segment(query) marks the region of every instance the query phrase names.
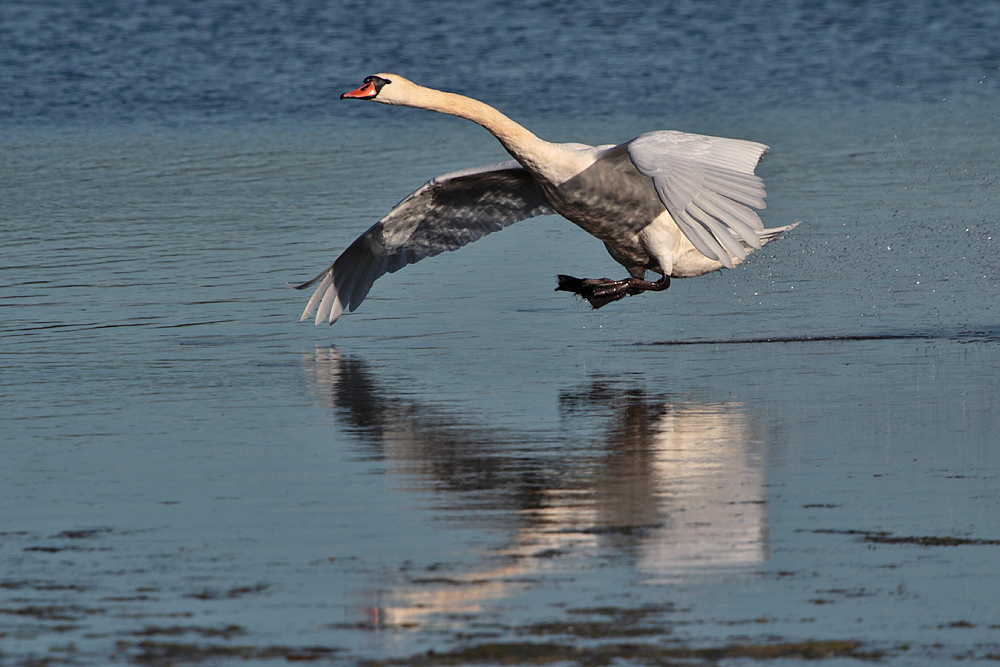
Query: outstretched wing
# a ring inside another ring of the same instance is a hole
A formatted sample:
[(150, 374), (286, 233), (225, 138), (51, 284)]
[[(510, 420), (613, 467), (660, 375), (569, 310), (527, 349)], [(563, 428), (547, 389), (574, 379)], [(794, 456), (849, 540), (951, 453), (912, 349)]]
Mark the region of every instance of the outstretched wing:
[(674, 221), (696, 248), (706, 256), (719, 261), (728, 268), (734, 267), (731, 255), (743, 260), (747, 252), (738, 239), (742, 239), (751, 247), (760, 249), (763, 224), (752, 208), (763, 209), (766, 194), (762, 180), (754, 174), (754, 169), (769, 149), (765, 145), (747, 141), (691, 134), (674, 131), (659, 131), (641, 135), (627, 144), (626, 149), (631, 160), (639, 172), (652, 178), (658, 197)]
[(395, 272), (407, 265), (446, 251), (452, 251), (523, 219), (552, 213), (538, 184), (515, 160), (453, 172), (436, 177), (402, 201), (387, 215), (352, 243), (333, 264), (317, 277), (295, 287), (302, 290), (319, 282), (300, 319), (305, 320), (315, 311), (317, 325), (327, 316), (332, 325), (346, 309), (354, 311), (364, 299), (375, 281), (384, 274)]

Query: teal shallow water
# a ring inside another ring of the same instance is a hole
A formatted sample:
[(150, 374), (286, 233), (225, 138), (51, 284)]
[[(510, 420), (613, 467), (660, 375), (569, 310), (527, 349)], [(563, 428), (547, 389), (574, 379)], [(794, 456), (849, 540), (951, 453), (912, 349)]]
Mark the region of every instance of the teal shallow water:
[[(416, 656), (432, 664), (480, 662), (500, 642), (500, 658), (570, 663), (743, 660), (755, 650), (907, 665), (994, 660), (999, 653), (997, 475), (998, 355), (996, 5), (960, 3), (488, 3), (307, 2), (287, 4), (127, 0), (113, 3), (4, 2), (0, 10), (0, 407), (0, 664), (244, 664), (308, 658), (340, 664)], [(533, 220), (380, 280), (362, 308), (329, 328), (296, 323), (307, 296), (284, 285), (312, 277), (385, 210), (435, 174), (506, 158), (491, 136), (452, 117), (336, 101), (366, 75), (385, 70), (483, 99), (550, 140), (608, 143), (660, 128), (762, 140), (772, 151), (758, 169), (768, 186), (767, 226), (805, 222), (738, 268), (594, 310), (554, 289), (556, 274), (621, 275), (600, 244), (556, 217)]]
[[(755, 138), (773, 146), (759, 171), (768, 185), (767, 226), (806, 221), (736, 270), (687, 281), (595, 311), (554, 289), (554, 274), (618, 275), (600, 244), (557, 217), (528, 222), (380, 280), (363, 307), (330, 328), (296, 323), (306, 296), (283, 285), (313, 275), (387, 208), (434, 174), (503, 157), (488, 135), (455, 119), (412, 116), (375, 126), (368, 117), (318, 123), (221, 126), (24, 129), (3, 136), (4, 241), (0, 402), (5, 407), (0, 476), (0, 643), (4, 664), (46, 657), (100, 665), (111, 659), (154, 662), (182, 644), (210, 651), (171, 658), (215, 664), (297, 654), (348, 663), (505, 641), (602, 645), (626, 637), (662, 648), (831, 640), (857, 641), (892, 664), (936, 664), (956, 656), (980, 658), (1000, 650), (1000, 609), (995, 601), (998, 456), (996, 206), (997, 137), (988, 102), (961, 101), (936, 105), (880, 105), (851, 112), (740, 116), (691, 118), (680, 129)], [(617, 141), (662, 122), (621, 116), (592, 123), (536, 122), (538, 133), (560, 140)], [(595, 627), (611, 617), (641, 624)]]

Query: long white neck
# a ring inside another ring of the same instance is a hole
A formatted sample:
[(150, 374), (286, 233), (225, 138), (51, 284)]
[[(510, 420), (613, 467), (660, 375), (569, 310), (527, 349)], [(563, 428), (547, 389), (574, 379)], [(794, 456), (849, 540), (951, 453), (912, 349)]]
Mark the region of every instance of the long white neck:
[(495, 136), (511, 156), (527, 169), (539, 176), (552, 178), (560, 158), (565, 158), (566, 149), (541, 139), (528, 130), (485, 103), (460, 95), (414, 85), (406, 98), (392, 103), (435, 111), (460, 117), (479, 124)]

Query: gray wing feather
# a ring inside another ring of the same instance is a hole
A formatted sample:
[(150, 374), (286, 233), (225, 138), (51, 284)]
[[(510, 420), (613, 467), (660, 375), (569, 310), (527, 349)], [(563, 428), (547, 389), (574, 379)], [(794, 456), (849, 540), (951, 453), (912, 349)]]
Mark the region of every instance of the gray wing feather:
[(353, 311), (360, 305), (377, 279), (427, 257), (454, 250), (521, 220), (552, 213), (538, 184), (515, 160), (453, 172), (436, 177), (400, 202), (392, 211), (353, 242), (332, 265), (315, 278), (294, 287), (302, 290), (319, 282), (300, 319), (305, 320), (314, 312), (316, 325), (327, 317), (331, 324), (347, 309)]
[(762, 180), (752, 172), (768, 150), (767, 146), (755, 142), (691, 134), (674, 131), (659, 131), (642, 135), (625, 145), (629, 157), (638, 171), (651, 178), (660, 200), (678, 226), (696, 248), (706, 256), (732, 269), (732, 255), (742, 260), (747, 254), (740, 240), (753, 248), (760, 248), (763, 225), (753, 208), (764, 209), (766, 194)]

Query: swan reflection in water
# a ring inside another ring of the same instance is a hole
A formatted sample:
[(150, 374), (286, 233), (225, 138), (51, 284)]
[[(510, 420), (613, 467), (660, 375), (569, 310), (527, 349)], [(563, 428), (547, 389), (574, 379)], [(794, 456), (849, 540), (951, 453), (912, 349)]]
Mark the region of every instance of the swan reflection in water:
[(480, 422), (430, 401), (423, 402), (384, 383), (359, 359), (344, 356), (331, 346), (303, 356), (308, 375), (334, 413), (340, 426), (393, 463), (391, 470), (422, 491), (433, 490), (450, 516), (498, 522), (508, 537), (468, 572), (436, 578), (428, 576), (379, 595), (378, 622), (384, 625), (411, 624), (438, 614), (477, 613), (486, 601), (506, 597), (528, 586), (530, 578), (571, 568), (575, 557), (609, 554), (632, 563), (640, 580), (656, 583), (677, 582), (748, 570), (767, 559), (767, 511), (764, 485), (762, 433), (741, 404), (696, 402), (649, 395), (634, 383), (597, 378), (578, 390), (563, 391), (559, 397), (560, 427), (551, 432), (524, 434)]

